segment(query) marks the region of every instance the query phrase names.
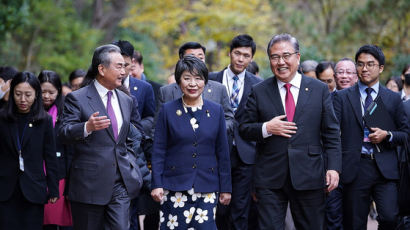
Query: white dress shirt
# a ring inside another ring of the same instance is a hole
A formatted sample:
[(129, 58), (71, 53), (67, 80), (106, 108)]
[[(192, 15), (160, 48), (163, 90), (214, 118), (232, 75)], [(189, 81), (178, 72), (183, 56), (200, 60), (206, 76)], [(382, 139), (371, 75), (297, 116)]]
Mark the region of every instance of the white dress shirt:
[[(300, 87), (301, 85), (302, 75), (297, 72), (296, 73), (294, 77), (289, 83), (292, 85), (290, 89), (291, 92), (295, 103), (295, 108), (296, 108)], [(285, 87), (286, 82), (283, 82), (276, 78), (277, 80), (277, 87), (278, 87), (282, 103), (283, 108), (286, 114), (285, 100), (286, 98), (286, 93), (287, 91)], [(264, 138), (266, 138), (272, 135), (267, 132), (266, 125), (267, 122), (264, 122), (262, 126), (262, 134)]]
[[(120, 131), (123, 123), (123, 120), (121, 111), (119, 103), (118, 97), (115, 90), (112, 90), (113, 93), (111, 97), (111, 104), (113, 108), (116, 117), (118, 130), (118, 135)], [(105, 108), (107, 108), (107, 102), (108, 96), (107, 94), (109, 90), (107, 89), (103, 86), (96, 80), (94, 82), (94, 86), (95, 86), (99, 95), (100, 96)], [(91, 131), (87, 133), (86, 129), (86, 125), (84, 125), (84, 137), (86, 137), (92, 133)], [(99, 116), (101, 116), (101, 111)]]
[[(223, 74), (222, 84), (226, 87), (229, 99), (230, 98), (231, 98), (234, 81), (233, 78), (236, 74), (234, 74), (230, 68), (230, 66), (227, 67), (229, 68), (226, 68)], [(237, 83), (240, 90), (238, 96), (238, 98), (239, 104), (243, 95), (244, 87), (244, 83), (246, 70), (244, 70), (244, 71), (237, 75), (239, 79)]]

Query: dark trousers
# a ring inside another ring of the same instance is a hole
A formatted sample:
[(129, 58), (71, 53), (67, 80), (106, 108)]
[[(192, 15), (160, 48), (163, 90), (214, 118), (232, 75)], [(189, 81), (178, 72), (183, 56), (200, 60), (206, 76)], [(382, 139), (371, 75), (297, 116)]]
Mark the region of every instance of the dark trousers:
[(24, 230), (41, 230), (43, 226), (44, 210), (44, 204), (37, 204), (29, 202), (24, 196), (20, 188), (19, 182), (18, 181), (16, 187), (10, 199), (9, 200), (0, 202), (0, 230), (9, 230), (13, 229)]
[(329, 230), (343, 230), (343, 192), (342, 194), (343, 189), (343, 185), (339, 182), (339, 187), (334, 190), (330, 192), (326, 199), (326, 229)]
[(121, 181), (117, 183), (115, 183), (111, 200), (108, 205), (100, 205), (88, 204), (76, 202), (71, 201), (71, 204), (74, 230), (128, 230), (129, 226), (129, 214), (130, 200), (128, 194), (124, 185)]
[(378, 215), (377, 219), (379, 224), (378, 230), (390, 230), (395, 229), (398, 220), (397, 181), (384, 179), (377, 166), (375, 160), (361, 158), (359, 170), (357, 175), (353, 182), (348, 184), (344, 184), (343, 191), (343, 224), (345, 230), (365, 230), (367, 227), (367, 217), (369, 213), (371, 198), (371, 196), (376, 204)]
[(294, 189), (288, 176), (284, 185), (281, 189), (256, 188), (256, 193), (258, 200), (257, 204), (259, 215), (258, 221), (260, 230), (281, 230), (285, 229), (285, 220), (288, 203), (289, 201), (292, 215), (293, 216), (296, 229), (301, 230), (319, 230), (323, 229), (325, 211), (325, 194), (323, 189), (311, 190), (303, 190), (299, 191)]

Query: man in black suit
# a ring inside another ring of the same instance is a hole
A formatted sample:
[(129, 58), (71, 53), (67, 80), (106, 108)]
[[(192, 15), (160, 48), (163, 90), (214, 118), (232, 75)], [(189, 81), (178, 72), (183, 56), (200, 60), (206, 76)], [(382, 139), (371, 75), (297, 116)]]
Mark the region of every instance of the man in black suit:
[(124, 230), (129, 228), (129, 212), (130, 200), (138, 195), (141, 184), (141, 176), (135, 164), (127, 153), (126, 140), (129, 130), (133, 103), (132, 99), (124, 93), (116, 88), (122, 85), (125, 72), (125, 63), (120, 48), (114, 45), (105, 45), (97, 48), (94, 52), (92, 63), (85, 78), (92, 79), (86, 86), (69, 94), (66, 98), (63, 113), (62, 124), (59, 130), (59, 134), (63, 141), (73, 145), (73, 154), (69, 180), (69, 191), (68, 196), (71, 201), (74, 229), (83, 229), (89, 230), (112, 229)]
[[(258, 201), (259, 223), (260, 229), (285, 229), (284, 225), (287, 206), (289, 201), (296, 229), (323, 230), (325, 201), (325, 189), (331, 191), (337, 187), (341, 168), (341, 159), (339, 129), (333, 109), (330, 93), (327, 86), (318, 80), (308, 77), (297, 72), (300, 60), (299, 45), (297, 39), (288, 34), (281, 34), (273, 37), (269, 43), (267, 51), (274, 76), (253, 87), (248, 99), (239, 129), (243, 139), (250, 141), (257, 141), (257, 156), (254, 174), (254, 184)], [(323, 159), (327, 156), (327, 166)]]
[[(233, 135), (227, 138), (231, 147), (232, 191), (232, 197), (230, 207), (231, 222), (233, 229), (248, 229), (248, 220), (251, 198), (252, 171), (255, 160), (255, 143), (243, 140), (238, 131), (238, 122), (245, 112), (244, 108), (252, 86), (262, 81), (254, 75), (246, 71), (246, 68), (252, 60), (256, 50), (256, 45), (251, 36), (244, 34), (234, 37), (231, 43), (229, 56), (231, 61), (229, 66), (223, 70), (209, 75), (209, 79), (222, 83), (226, 87), (232, 108), (235, 114), (235, 119), (233, 127)], [(217, 220), (218, 227), (225, 230), (228, 226), (221, 226), (220, 220)]]
[[(397, 193), (397, 182), (399, 178), (398, 163), (396, 147), (405, 143), (407, 139), (409, 130), (408, 123), (401, 100), (399, 95), (387, 89), (379, 83), (379, 77), (384, 68), (385, 58), (381, 49), (374, 45), (365, 45), (360, 48), (355, 55), (355, 59), (359, 82), (354, 86), (337, 92), (334, 96), (334, 107), (336, 115), (340, 123), (343, 160), (342, 164), (343, 168), (341, 180), (343, 184), (343, 221), (344, 229), (366, 229), (370, 203), (372, 197), (376, 204), (378, 215), (379, 229), (395, 229), (398, 214)], [(368, 127), (364, 122), (363, 117), (367, 109), (376, 97), (380, 98), (390, 116), (384, 118), (387, 123), (391, 123), (395, 126), (386, 131), (381, 128), (385, 124), (381, 124), (374, 127)]]

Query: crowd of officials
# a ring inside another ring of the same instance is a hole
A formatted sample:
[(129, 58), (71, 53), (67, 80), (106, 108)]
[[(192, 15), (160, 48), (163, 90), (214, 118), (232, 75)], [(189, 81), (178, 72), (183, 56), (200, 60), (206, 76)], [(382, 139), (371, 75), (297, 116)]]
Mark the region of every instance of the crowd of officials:
[(38, 76), (26, 71), (18, 72), (14, 67), (0, 67), (0, 230), (72, 229), (77, 230), (197, 229), (244, 230), (304, 229), (309, 230), (331, 229), (359, 230), (366, 229), (369, 211), (373, 203), (377, 212), (378, 230), (410, 229), (410, 215), (399, 195), (403, 186), (401, 164), (409, 155), (410, 113), (410, 64), (406, 65), (400, 76), (389, 78), (385, 85), (379, 80), (385, 66), (385, 55), (377, 45), (363, 45), (349, 58), (343, 58), (336, 62), (308, 60), (300, 63), (299, 41), (289, 33), (272, 36), (266, 50), (273, 76), (265, 79), (258, 76), (258, 65), (252, 61), (257, 47), (251, 36), (243, 34), (232, 38), (229, 51), (230, 64), (222, 71), (209, 73), (206, 64), (206, 48), (197, 42), (188, 42), (179, 47), (179, 58), (169, 84), (163, 86), (146, 78), (142, 55), (127, 41), (119, 40), (96, 48), (88, 71), (76, 70), (70, 74), (68, 83), (63, 84), (58, 73), (44, 69)]

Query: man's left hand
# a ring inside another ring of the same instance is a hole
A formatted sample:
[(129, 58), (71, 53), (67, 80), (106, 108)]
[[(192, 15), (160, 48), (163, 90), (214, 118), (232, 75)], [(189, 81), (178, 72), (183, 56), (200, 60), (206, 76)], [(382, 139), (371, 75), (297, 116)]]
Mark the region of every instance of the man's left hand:
[(374, 144), (377, 144), (383, 141), (386, 137), (388, 133), (387, 131), (381, 129), (376, 127), (377, 128), (370, 128), (370, 129), (372, 132), (369, 136), (370, 141)]
[(326, 173), (326, 183), (328, 192), (332, 191), (333, 190), (338, 187), (339, 179), (339, 173), (337, 171), (333, 170), (328, 170)]

